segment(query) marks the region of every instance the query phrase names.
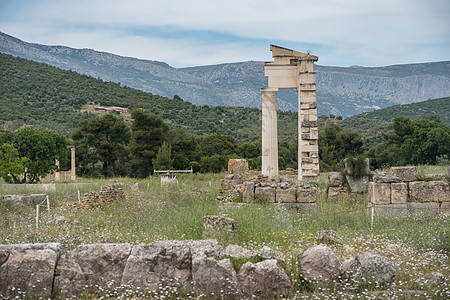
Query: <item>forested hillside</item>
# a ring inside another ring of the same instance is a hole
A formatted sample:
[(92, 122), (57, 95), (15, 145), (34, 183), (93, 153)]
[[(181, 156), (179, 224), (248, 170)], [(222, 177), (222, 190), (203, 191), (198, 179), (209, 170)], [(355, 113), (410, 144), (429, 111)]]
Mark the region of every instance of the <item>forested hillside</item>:
[[(7, 130), (14, 130), (24, 125), (32, 125), (39, 129), (51, 129), (69, 136), (81, 120), (92, 118), (96, 114), (85, 109), (89, 103), (104, 106), (119, 106), (127, 108), (142, 108), (161, 116), (171, 128), (185, 128), (188, 134), (199, 135), (214, 133), (231, 135), (239, 141), (254, 141), (260, 137), (261, 131), (260, 110), (255, 108), (229, 107), (201, 105), (195, 105), (185, 101), (177, 96), (171, 99), (123, 86), (117, 83), (107, 82), (71, 71), (62, 70), (43, 63), (38, 63), (4, 54), (0, 54), (0, 128)], [(281, 140), (296, 135), (296, 125), (297, 113), (280, 111), (278, 114), (279, 120), (278, 124)]]
[[(235, 106), (259, 108), (261, 99), (260, 88), (267, 86), (267, 80), (264, 76), (264, 63), (260, 61), (252, 61), (183, 68), (175, 68), (164, 62), (126, 57), (89, 49), (78, 49), (62, 46), (50, 46), (25, 42), (0, 32), (0, 52), (48, 64), (67, 70), (71, 70), (105, 80), (118, 83), (155, 94), (167, 97), (178, 95), (186, 101), (200, 105), (212, 105)], [(424, 63), (396, 65), (381, 67), (364, 67), (360, 66), (344, 67), (336, 67), (316, 65), (317, 77), (317, 98), (319, 115), (341, 115), (345, 117), (394, 105), (417, 102), (442, 97), (450, 96), (450, 61)], [(281, 111), (298, 110), (297, 94), (293, 88), (277, 92), (277, 106)], [(267, 50), (268, 61), (270, 57), (269, 48)]]

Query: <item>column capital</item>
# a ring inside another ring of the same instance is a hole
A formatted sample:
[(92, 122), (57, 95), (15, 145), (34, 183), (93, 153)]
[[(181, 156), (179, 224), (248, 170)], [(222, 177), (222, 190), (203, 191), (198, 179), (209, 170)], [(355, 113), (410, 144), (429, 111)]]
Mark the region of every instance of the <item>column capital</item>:
[(276, 94), (278, 92), (278, 88), (261, 88), (260, 90), (262, 94)]

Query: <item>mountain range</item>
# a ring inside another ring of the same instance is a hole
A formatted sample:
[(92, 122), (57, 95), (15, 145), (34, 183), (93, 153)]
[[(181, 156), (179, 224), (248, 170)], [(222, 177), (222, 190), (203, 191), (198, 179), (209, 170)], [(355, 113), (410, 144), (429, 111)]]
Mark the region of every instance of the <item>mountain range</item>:
[[(0, 32), (0, 52), (74, 71), (107, 81), (114, 82), (162, 96), (172, 98), (177, 95), (186, 101), (199, 105), (261, 107), (260, 88), (267, 87), (267, 80), (264, 76), (264, 63), (255, 61), (183, 68), (175, 68), (164, 62), (119, 56), (114, 54), (87, 49), (75, 49), (63, 46), (51, 46), (29, 43)], [(382, 67), (336, 67), (316, 65), (318, 114), (332, 114), (346, 117), (373, 110), (400, 104), (412, 103), (434, 98), (446, 97), (450, 95), (450, 61), (397, 65)], [(281, 90), (277, 95), (278, 109), (297, 111), (297, 93), (293, 90)]]

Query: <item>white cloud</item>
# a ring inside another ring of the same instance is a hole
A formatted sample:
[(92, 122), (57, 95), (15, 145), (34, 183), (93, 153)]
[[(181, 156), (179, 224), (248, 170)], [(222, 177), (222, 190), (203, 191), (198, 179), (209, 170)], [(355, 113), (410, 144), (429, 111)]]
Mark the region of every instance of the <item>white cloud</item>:
[[(450, 2), (445, 0), (380, 0), (376, 1), (344, 0), (325, 0), (307, 1), (285, 0), (274, 1), (262, 0), (238, 0), (216, 1), (207, 0), (177, 1), (112, 0), (44, 1), (29, 1), (0, 2), (0, 7), (21, 5), (20, 9), (10, 9), (8, 15), (0, 15), (0, 30), (28, 41), (50, 44), (60, 44), (81, 48), (91, 48), (124, 55), (150, 59), (163, 60), (175, 66), (195, 65), (244, 60), (271, 60), (267, 44), (273, 41), (296, 47), (307, 47), (320, 57), (320, 64), (343, 65), (359, 64), (366, 65), (380, 65), (449, 59), (450, 49), (450, 22), (447, 15), (450, 10)], [(158, 26), (181, 32), (168, 38), (161, 32), (152, 32)], [(223, 34), (220, 40), (211, 39), (201, 33), (205, 31)]]

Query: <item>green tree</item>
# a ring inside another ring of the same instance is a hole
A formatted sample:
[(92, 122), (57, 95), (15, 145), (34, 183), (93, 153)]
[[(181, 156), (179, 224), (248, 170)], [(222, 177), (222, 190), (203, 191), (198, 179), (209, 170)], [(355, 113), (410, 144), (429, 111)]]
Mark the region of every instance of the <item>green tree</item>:
[(209, 134), (200, 138), (199, 146), (204, 156), (223, 155), (228, 155), (234, 153), (237, 145), (233, 137), (226, 135), (213, 134)]
[(69, 158), (69, 152), (67, 148), (67, 139), (61, 135), (49, 130), (41, 131), (31, 127), (27, 127), (14, 132), (2, 132), (0, 140), (9, 144), (18, 150), (18, 157), (26, 157), (28, 160), (24, 163), (25, 171), (20, 181), (23, 183), (27, 182), (34, 183), (38, 181), (57, 168), (55, 163), (57, 159), (64, 164)]
[(419, 120), (410, 121), (409, 117), (395, 116), (393, 124), (394, 134), (383, 134), (383, 141), (369, 150), (368, 154), (371, 160), (371, 164), (376, 167), (380, 167), (384, 165), (426, 164), (436, 164), (438, 157), (449, 155), (450, 151), (450, 128), (441, 122), (437, 116), (428, 116)]
[(201, 155), (200, 149), (198, 149), (198, 143), (196, 138), (192, 136), (188, 136), (183, 128), (178, 128), (168, 131), (166, 137), (166, 142), (172, 147), (173, 169), (190, 169), (190, 162), (198, 159)]
[(0, 149), (0, 177), (4, 179), (8, 183), (19, 183), (20, 179), (19, 177), (25, 172), (25, 168), (24, 164), (29, 160), (25, 157), (19, 157), (19, 153), (17, 149), (16, 149), (10, 144), (4, 143)]
[(72, 135), (77, 151), (77, 162), (80, 175), (85, 176), (92, 176), (101, 175), (106, 177), (127, 175), (127, 171), (128, 151), (127, 147), (130, 139), (130, 131), (123, 119), (113, 114), (105, 114), (89, 120), (82, 121)]
[(153, 159), (156, 158), (157, 153), (165, 138), (168, 128), (168, 127), (160, 116), (150, 113), (145, 112), (143, 109), (136, 109), (131, 112), (133, 123), (131, 127), (132, 131), (132, 138), (130, 143), (131, 159), (132, 175), (137, 177), (144, 178), (150, 175), (154, 168), (153, 163)]
[(319, 149), (320, 167), (322, 171), (337, 171), (343, 168), (343, 161), (348, 154), (356, 156), (361, 153), (364, 142), (361, 135), (348, 129), (344, 129), (336, 124), (331, 124), (322, 131), (319, 135)]
[(171, 170), (173, 165), (174, 160), (171, 156), (171, 152), (172, 150), (170, 145), (169, 145), (165, 142), (164, 141), (161, 147), (160, 147), (156, 156), (156, 158), (152, 159), (153, 165), (156, 171), (157, 170)]

